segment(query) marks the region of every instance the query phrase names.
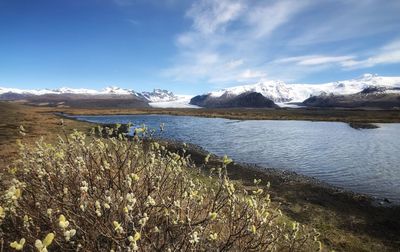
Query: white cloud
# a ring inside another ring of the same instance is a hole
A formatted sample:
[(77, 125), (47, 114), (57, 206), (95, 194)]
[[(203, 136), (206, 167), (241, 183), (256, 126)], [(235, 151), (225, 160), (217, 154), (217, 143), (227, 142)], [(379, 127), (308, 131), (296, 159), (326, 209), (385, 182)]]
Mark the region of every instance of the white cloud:
[(400, 40), (398, 40), (390, 43), (384, 46), (379, 50), (377, 50), (377, 53), (365, 59), (357, 60), (353, 60), (347, 61), (343, 63), (343, 67), (351, 69), (362, 68), (372, 67), (378, 65), (385, 64), (389, 64), (400, 63)]
[(256, 79), (265, 78), (267, 76), (266, 73), (262, 72), (263, 71), (259, 71), (248, 69), (246, 69), (246, 70), (239, 74), (238, 78), (240, 79), (238, 80), (243, 80)]
[[(190, 22), (190, 28), (176, 36), (175, 44), (177, 52), (170, 67), (163, 70), (163, 75), (181, 82), (207, 83), (217, 85), (233, 85), (239, 82), (257, 81), (262, 78), (297, 79), (319, 71), (323, 71), (333, 68), (345, 70), (384, 64), (400, 62), (400, 42), (394, 42), (379, 49), (364, 43), (361, 38), (390, 31), (396, 31), (396, 27), (400, 29), (400, 15), (394, 14), (400, 10), (400, 1), (388, 0), (383, 3), (377, 0), (331, 0), (323, 1), (301, 0), (196, 0), (184, 15)], [(377, 52), (367, 55), (367, 50)], [(350, 43), (348, 39), (355, 39), (355, 43)]]
[(213, 33), (219, 30), (224, 28), (228, 23), (236, 19), (240, 14), (244, 7), (244, 6), (240, 1), (232, 0), (202, 0), (193, 4), (189, 11), (187, 12), (187, 16), (193, 19), (193, 27), (198, 31), (202, 33), (207, 34)]
[(325, 64), (333, 64), (338, 63), (342, 64), (349, 61), (353, 60), (354, 56), (336, 56), (316, 55), (308, 55), (304, 56), (290, 57), (281, 59), (274, 61), (277, 63), (294, 63), (298, 65), (311, 66)]
[(134, 26), (139, 26), (141, 24), (140, 21), (133, 19), (127, 19), (128, 22)]
[(273, 61), (273, 63), (280, 64), (294, 64), (298, 66), (310, 67), (317, 66), (332, 66), (337, 65), (344, 69), (355, 69), (372, 67), (378, 65), (385, 64), (389, 64), (400, 63), (400, 40), (397, 40), (383, 46), (379, 50), (378, 48), (374, 54), (364, 58), (348, 55), (340, 56), (316, 55), (306, 55), (293, 57), (289, 57), (280, 59)]
[(229, 69), (234, 69), (238, 67), (243, 65), (244, 63), (245, 62), (241, 59), (237, 59), (239, 60), (235, 60), (229, 61), (226, 65), (226, 67)]
[[(176, 43), (178, 52), (171, 67), (164, 69), (163, 74), (176, 80), (183, 81), (194, 81), (199, 80), (218, 85), (222, 83), (230, 84), (238, 82), (256, 81), (266, 76), (266, 69), (259, 65), (259, 49), (264, 46), (263, 38), (270, 34), (280, 26), (287, 22), (298, 12), (306, 6), (306, 0), (301, 4), (294, 0), (267, 1), (221, 0), (199, 0), (193, 4), (185, 16), (192, 21), (191, 29), (176, 36)], [(218, 55), (212, 62), (208, 61), (210, 55)]]
[(309, 2), (308, 0), (286, 0), (284, 1), (278, 1), (272, 2), (267, 2), (256, 7), (251, 9), (247, 14), (246, 21), (250, 27), (252, 35), (256, 38), (261, 38), (268, 35), (281, 25), (291, 20), (293, 16), (308, 6)]
[(255, 81), (266, 76), (266, 73), (260, 70), (254, 69), (241, 70), (244, 63), (244, 59), (227, 60), (222, 56), (213, 52), (198, 52), (196, 53), (186, 53), (180, 60), (181, 64), (164, 70), (163, 75), (172, 78), (177, 81), (194, 82), (200, 80), (216, 84), (220, 84), (226, 82), (238, 82)]
[(388, 0), (384, 1), (378, 0), (339, 0), (329, 1), (317, 1), (313, 15), (321, 19), (315, 20), (312, 16), (306, 17), (301, 24), (308, 28), (304, 31), (290, 38), (289, 44), (294, 45), (309, 45), (356, 39), (398, 30), (400, 29), (400, 1), (396, 0)]

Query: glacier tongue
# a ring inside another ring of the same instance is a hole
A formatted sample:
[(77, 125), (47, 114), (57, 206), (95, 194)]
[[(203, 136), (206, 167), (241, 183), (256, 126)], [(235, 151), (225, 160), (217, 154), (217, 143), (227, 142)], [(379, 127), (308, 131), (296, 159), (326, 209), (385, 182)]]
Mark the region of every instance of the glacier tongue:
[(150, 102), (149, 105), (156, 108), (200, 108), (199, 106), (193, 105), (190, 104), (190, 101), (193, 96), (189, 95), (175, 95), (176, 99), (174, 100), (164, 101)]

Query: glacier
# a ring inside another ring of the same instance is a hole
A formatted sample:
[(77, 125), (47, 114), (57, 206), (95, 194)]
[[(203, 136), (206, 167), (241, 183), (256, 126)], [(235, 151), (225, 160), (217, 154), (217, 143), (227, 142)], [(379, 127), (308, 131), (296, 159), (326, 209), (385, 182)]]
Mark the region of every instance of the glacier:
[(246, 92), (257, 92), (279, 104), (282, 106), (284, 103), (293, 102), (302, 102), (311, 96), (315, 96), (323, 94), (346, 95), (358, 93), (366, 88), (371, 87), (400, 88), (400, 77), (386, 77), (370, 74), (365, 74), (358, 78), (354, 79), (318, 84), (288, 84), (282, 81), (268, 80), (261, 81), (255, 84), (245, 85), (228, 88), (209, 93), (207, 94), (213, 97), (230, 96), (236, 96)]

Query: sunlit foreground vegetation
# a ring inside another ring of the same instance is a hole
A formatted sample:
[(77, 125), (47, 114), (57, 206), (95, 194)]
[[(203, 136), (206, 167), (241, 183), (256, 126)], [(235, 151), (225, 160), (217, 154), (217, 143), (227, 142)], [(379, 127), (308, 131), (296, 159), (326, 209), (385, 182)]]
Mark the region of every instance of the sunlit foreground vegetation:
[[(146, 128), (138, 129), (134, 138), (118, 133), (117, 129), (100, 128), (87, 135), (77, 131), (59, 138), (56, 144), (45, 143), (41, 138), (34, 146), (19, 142), (19, 158), (7, 168), (7, 172), (1, 174), (0, 225), (1, 247), (7, 250), (48, 251), (184, 251), (188, 250), (205, 251), (317, 251), (323, 249), (318, 239), (318, 233), (290, 220), (271, 204), (268, 192), (259, 187), (260, 180), (254, 180), (254, 189), (248, 191), (240, 184), (231, 182), (226, 175), (226, 165), (232, 161), (226, 157), (221, 161), (221, 166), (206, 172), (194, 167), (190, 161), (190, 157), (169, 152), (165, 147), (146, 137)], [(22, 127), (20, 133), (25, 134)]]

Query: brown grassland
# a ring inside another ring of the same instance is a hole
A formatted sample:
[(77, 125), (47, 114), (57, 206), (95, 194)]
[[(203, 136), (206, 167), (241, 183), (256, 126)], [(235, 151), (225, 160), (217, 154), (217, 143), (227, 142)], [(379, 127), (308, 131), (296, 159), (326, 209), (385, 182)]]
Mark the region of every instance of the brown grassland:
[(383, 123), (400, 122), (400, 110), (376, 110), (354, 109), (321, 109), (311, 108), (297, 109), (291, 108), (269, 109), (248, 109), (244, 108), (220, 109), (206, 109), (170, 108), (164, 109), (154, 108), (113, 109), (97, 109), (53, 108), (48, 111), (55, 111), (64, 112), (70, 114), (101, 115), (114, 114), (156, 114), (179, 115), (191, 116), (210, 117), (220, 117), (229, 119), (246, 120), (297, 120), (320, 121), (336, 121), (343, 122), (366, 123)]

